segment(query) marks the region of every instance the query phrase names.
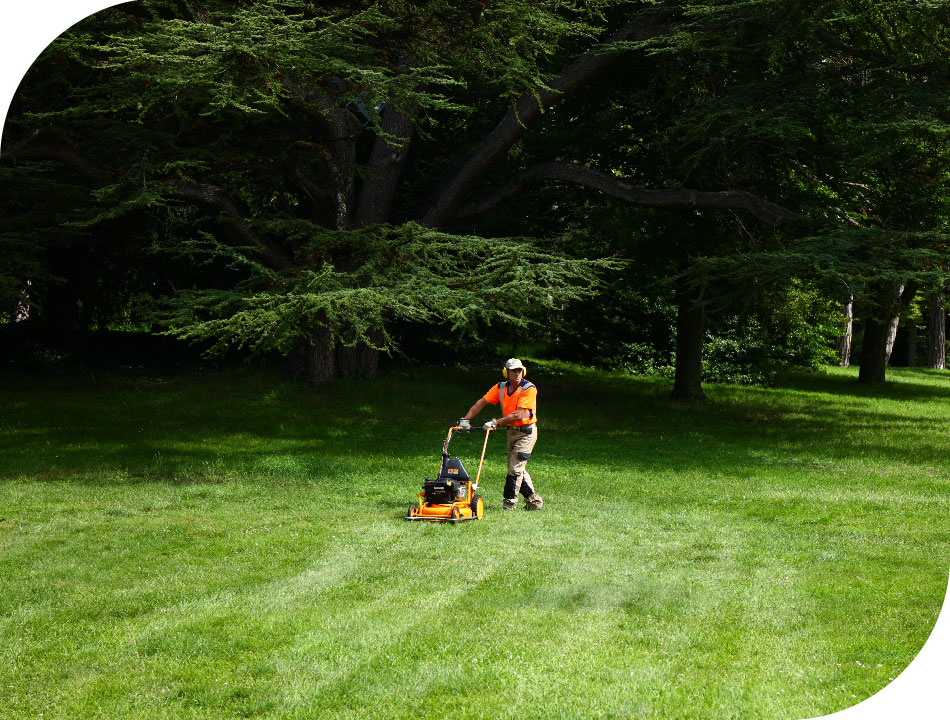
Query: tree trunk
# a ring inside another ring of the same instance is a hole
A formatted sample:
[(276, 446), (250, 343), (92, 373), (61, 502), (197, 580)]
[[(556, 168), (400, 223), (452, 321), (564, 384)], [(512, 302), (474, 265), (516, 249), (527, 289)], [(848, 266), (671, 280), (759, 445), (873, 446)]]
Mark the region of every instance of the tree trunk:
[(361, 121), (345, 107), (340, 107), (336, 99), (337, 95), (345, 91), (347, 86), (342, 78), (331, 76), (327, 81), (332, 87), (330, 93), (318, 92), (312, 97), (306, 98), (312, 104), (305, 112), (313, 122), (317, 134), (315, 147), (321, 145), (326, 176), (320, 179), (329, 191), (323, 201), (328, 205), (322, 212), (332, 218), (332, 227), (341, 230), (350, 228), (355, 211), (355, 186), (357, 159), (357, 143), (361, 128)]
[[(364, 343), (359, 343), (352, 347), (340, 346), (336, 347), (336, 368), (337, 376), (342, 379), (358, 379), (375, 380), (379, 361), (380, 351)], [(377, 331), (370, 334), (372, 341), (377, 345), (382, 344), (382, 332)]]
[(333, 380), (336, 376), (336, 354), (331, 344), (329, 330), (323, 326), (318, 326), (309, 337), (297, 340), (287, 357), (286, 371), (289, 379), (314, 384), (325, 384)]
[(909, 282), (905, 285), (898, 283), (881, 288), (881, 307), (895, 310), (887, 322), (872, 316), (866, 319), (864, 339), (862, 345), (859, 378), (859, 382), (866, 383), (884, 382), (886, 378), (886, 368), (892, 348), (900, 315), (912, 302), (917, 290), (917, 283)]
[(850, 364), (850, 359), (853, 331), (853, 301), (854, 297), (852, 294), (848, 301), (842, 304), (842, 310), (844, 317), (844, 321), (841, 326), (842, 328), (842, 334), (839, 338), (838, 343), (838, 348), (839, 366), (847, 368)]
[(899, 326), (900, 316), (895, 316), (890, 319), (887, 325), (887, 331), (885, 345), (885, 363), (889, 365), (893, 351), (897, 335), (897, 331)]
[(946, 369), (946, 321), (945, 298), (944, 293), (935, 293), (930, 296), (930, 312), (928, 336), (928, 367), (938, 369)]
[(916, 367), (916, 361), (918, 345), (918, 330), (916, 324), (912, 324), (906, 327), (907, 345), (905, 362), (906, 360), (906, 367)]
[(368, 165), (369, 177), (364, 181), (360, 190), (353, 222), (355, 227), (362, 227), (372, 224), (390, 221), (397, 189), (403, 175), (408, 158), (410, 143), (414, 129), (411, 116), (399, 112), (392, 105), (383, 110), (381, 121), (382, 130), (388, 134), (403, 140), (402, 144), (392, 144), (382, 137), (377, 137), (373, 145)]
[[(316, 117), (328, 150), (324, 157), (332, 190), (324, 214), (332, 218), (332, 226), (339, 230), (364, 226), (389, 220), (396, 187), (405, 167), (409, 139), (413, 130), (411, 119), (390, 107), (383, 112), (383, 130), (407, 141), (402, 145), (392, 145), (378, 137), (372, 150), (369, 167), (371, 175), (363, 184), (358, 199), (355, 191), (356, 141), (360, 128), (357, 119), (344, 108), (326, 108), (325, 116)], [(348, 347), (331, 342), (328, 329), (319, 325), (309, 337), (298, 340), (287, 357), (287, 375), (290, 379), (315, 384), (325, 384), (335, 379), (376, 378), (380, 351), (363, 343)], [(345, 270), (349, 261), (342, 252), (336, 259), (339, 268)], [(326, 102), (322, 97), (317, 104)]]
[(693, 288), (687, 286), (685, 282), (681, 282), (677, 289), (677, 307), (675, 377), (671, 397), (684, 402), (706, 399), (702, 387), (702, 353), (704, 334), (704, 308), (698, 303), (699, 293)]
[(359, 379), (374, 380), (378, 369), (379, 351), (363, 343), (361, 343), (353, 347), (338, 346), (336, 350), (336, 358), (337, 376), (342, 379)]
[[(892, 355), (900, 320), (900, 315), (899, 313), (890, 318), (888, 323), (885, 347), (885, 365), (889, 364)], [(898, 284), (897, 295), (901, 296), (905, 288), (904, 284)]]
[(12, 320), (15, 323), (28, 321), (30, 317), (30, 300), (29, 291), (32, 286), (32, 281), (27, 278), (21, 291), (21, 299), (17, 301), (16, 306), (13, 313)]
[(859, 382), (866, 383), (884, 382), (886, 378), (886, 354), (889, 323), (870, 317), (865, 320), (864, 337), (862, 344), (860, 361)]

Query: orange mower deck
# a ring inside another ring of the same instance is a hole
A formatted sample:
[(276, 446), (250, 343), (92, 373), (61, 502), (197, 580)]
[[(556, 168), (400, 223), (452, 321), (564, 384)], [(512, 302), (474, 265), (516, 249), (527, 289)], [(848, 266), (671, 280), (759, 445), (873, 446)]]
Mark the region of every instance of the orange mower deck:
[(477, 507), (473, 508), (471, 501), (461, 500), (451, 504), (425, 504), (424, 495), (420, 493), (418, 506), (410, 506), (406, 520), (419, 520), (457, 522), (484, 518), (484, 499), (479, 496), (475, 497)]
[[(419, 493), (417, 505), (410, 505), (406, 517), (407, 521), (423, 521), (455, 523), (483, 518), (485, 511), (484, 499), (477, 494), (478, 484), (491, 429), (487, 430), (476, 477), (473, 483), (470, 478), (460, 482), (449, 477), (454, 469), (447, 469), (448, 445), (455, 430), (471, 431), (473, 428), (450, 427), (443, 447), (442, 462), (437, 480), (444, 479), (447, 488), (457, 488), (457, 496), (452, 502), (427, 502), (425, 490)], [(427, 483), (438, 483), (427, 478)]]

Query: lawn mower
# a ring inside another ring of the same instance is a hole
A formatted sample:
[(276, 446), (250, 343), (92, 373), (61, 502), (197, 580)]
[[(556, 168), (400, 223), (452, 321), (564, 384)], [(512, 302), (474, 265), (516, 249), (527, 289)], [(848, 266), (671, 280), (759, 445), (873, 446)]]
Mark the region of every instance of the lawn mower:
[(489, 437), (493, 428), (487, 428), (475, 480), (472, 482), (471, 478), (458, 457), (449, 457), (448, 448), (454, 431), (470, 432), (479, 428), (453, 426), (449, 430), (443, 446), (440, 469), (436, 478), (426, 478), (418, 499), (418, 505), (410, 505), (406, 519), (413, 521), (459, 522), (482, 518), (484, 514), (484, 499), (476, 493)]

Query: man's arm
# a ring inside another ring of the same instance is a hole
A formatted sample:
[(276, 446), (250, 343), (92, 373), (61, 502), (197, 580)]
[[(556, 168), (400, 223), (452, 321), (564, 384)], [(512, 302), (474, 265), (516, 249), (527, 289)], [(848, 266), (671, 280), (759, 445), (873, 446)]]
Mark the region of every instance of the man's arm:
[(509, 425), (525, 418), (529, 416), (529, 410), (525, 408), (516, 408), (513, 412), (497, 420), (498, 427), (499, 426)]

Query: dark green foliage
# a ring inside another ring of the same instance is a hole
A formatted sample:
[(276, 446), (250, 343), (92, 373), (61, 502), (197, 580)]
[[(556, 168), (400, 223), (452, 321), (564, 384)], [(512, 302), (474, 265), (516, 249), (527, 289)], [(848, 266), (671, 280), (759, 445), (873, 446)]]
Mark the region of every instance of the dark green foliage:
[[(853, 295), (864, 317), (893, 315), (896, 303), (880, 290), (901, 282), (934, 290), (945, 283), (950, 155), (947, 106), (950, 37), (946, 7), (935, 3), (825, 0), (761, 0), (432, 2), (181, 2), (145, 0), (112, 8), (78, 25), (52, 45), (31, 71), (15, 101), (4, 142), (0, 181), (13, 223), (0, 239), (0, 304), (11, 309), (31, 280), (32, 321), (52, 331), (148, 320), (178, 337), (209, 342), (214, 350), (286, 351), (322, 327), (333, 342), (393, 348), (399, 340), (388, 328), (440, 326), (441, 337), (506, 342), (512, 336), (633, 371), (670, 372), (675, 283), (688, 276), (706, 308), (710, 377), (763, 378), (782, 362), (812, 367), (827, 346), (828, 326), (818, 300), (796, 310), (795, 333), (780, 334), (789, 309), (769, 297), (800, 298), (815, 290), (833, 302)], [(473, 203), (540, 162), (565, 161), (596, 170), (617, 182), (657, 189), (744, 192), (786, 207), (795, 215), (771, 228), (743, 212), (699, 210), (685, 196), (678, 208), (644, 209), (577, 187), (529, 182), (520, 198), (433, 234), (411, 224), (467, 155), (523, 93), (540, 99), (562, 70), (617, 28), (648, 19), (660, 29), (651, 38), (600, 49), (626, 55), (560, 104), (551, 104), (474, 184)], [(392, 171), (392, 194), (363, 216), (353, 208)], [(619, 258), (597, 298), (580, 302), (606, 265), (588, 258)], [(409, 148), (404, 168), (379, 160), (383, 139), (393, 157)], [(398, 109), (407, 125), (387, 124)]]
[[(479, 332), (499, 318), (517, 321), (513, 303), (525, 304), (526, 317), (537, 299), (550, 292), (574, 298), (599, 265), (561, 258), (525, 243), (518, 271), (500, 279), (516, 257), (507, 252), (516, 242), (429, 235), (395, 217), (392, 227), (361, 229), (353, 218), (354, 195), (371, 175), (366, 160), (374, 141), (386, 137), (398, 148), (407, 138), (388, 135), (380, 123), (383, 108), (396, 108), (412, 118), (416, 131), (430, 138), (447, 119), (461, 120), (483, 105), (485, 93), (504, 100), (545, 87), (546, 64), (568, 39), (597, 34), (607, 2), (406, 3), (214, 2), (185, 3), (144, 0), (99, 12), (60, 37), (34, 65), (16, 97), (4, 140), (5, 161), (0, 171), (8, 209), (18, 220), (2, 240), (6, 261), (0, 269), (0, 302), (9, 309), (21, 298), (25, 280), (32, 280), (33, 323), (79, 328), (145, 319), (183, 338), (213, 341), (211, 348), (288, 349), (294, 340), (327, 323), (333, 339), (347, 344), (367, 339), (370, 327), (383, 335), (371, 344), (393, 347), (383, 323), (406, 318)], [(69, 291), (44, 312), (54, 281)]]
[[(916, 281), (923, 287), (941, 286), (948, 239), (950, 152), (946, 98), (950, 77), (946, 63), (950, 34), (946, 9), (930, 3), (812, 2), (808, 3), (758, 3), (766, 18), (783, 21), (761, 36), (771, 51), (760, 67), (776, 84), (759, 100), (741, 93), (734, 98), (768, 117), (768, 107), (780, 106), (783, 121), (769, 120), (771, 129), (801, 127), (776, 144), (735, 128), (737, 137), (781, 152), (772, 181), (779, 192), (793, 199), (811, 218), (812, 226), (804, 232), (783, 233), (753, 245), (738, 256), (702, 260), (703, 267), (733, 265), (730, 273), (737, 286), (750, 281), (764, 286), (793, 277), (803, 278), (836, 299), (855, 295), (865, 312), (887, 318), (895, 309), (882, 304), (875, 290), (881, 283)], [(763, 179), (762, 166), (756, 165), (756, 178)], [(724, 9), (740, 3), (722, 3)]]
[(674, 346), (675, 306), (662, 297), (641, 295), (621, 279), (608, 283), (598, 295), (588, 302), (571, 304), (558, 318), (556, 335), (553, 339), (551, 353), (558, 357), (625, 371), (636, 374), (671, 376), (674, 360)]
[[(276, 274), (261, 265), (249, 263), (239, 252), (231, 255), (232, 266), (247, 275), (230, 290), (183, 290), (153, 308), (148, 297), (142, 309), (172, 335), (186, 340), (214, 340), (207, 352), (215, 354), (234, 346), (256, 352), (275, 350), (286, 353), (306, 330), (318, 324), (328, 327), (333, 341), (349, 346), (362, 342), (380, 349), (394, 349), (399, 341), (384, 330), (389, 320), (440, 325), (469, 340), (497, 322), (519, 329), (534, 326), (555, 301), (568, 302), (588, 295), (600, 272), (615, 268), (610, 261), (573, 260), (547, 252), (527, 238), (490, 239), (452, 236), (409, 223), (399, 226), (375, 226), (353, 231), (337, 232), (308, 228), (311, 235), (298, 252), (306, 256), (345, 248), (349, 256), (349, 272), (340, 272), (331, 264)], [(189, 257), (210, 259), (223, 252), (222, 245), (195, 246)]]
[(947, 278), (946, 272), (948, 235), (943, 232), (904, 232), (877, 228), (855, 229), (829, 229), (824, 235), (782, 239), (769, 249), (732, 256), (699, 258), (694, 261), (693, 274), (700, 284), (729, 282), (730, 292), (719, 299), (720, 303), (741, 301), (755, 293), (786, 282), (791, 278), (799, 278), (829, 297), (842, 301), (854, 294), (868, 313), (889, 319), (897, 308), (897, 297), (889, 301), (874, 293), (876, 287), (886, 283), (914, 281), (922, 288), (930, 290), (943, 287)]
[[(838, 308), (816, 291), (795, 285), (754, 298), (749, 296), (740, 314), (730, 314), (724, 309), (709, 316), (703, 350), (704, 379), (708, 381), (747, 384), (769, 384), (783, 371), (791, 368), (815, 370), (833, 360), (834, 341), (840, 333)], [(675, 305), (661, 295), (641, 296), (629, 289), (611, 294), (621, 283), (607, 285), (606, 292), (565, 312), (557, 340), (549, 351), (554, 355), (636, 374), (673, 378), (676, 350), (672, 345), (675, 328)]]
[(834, 359), (833, 342), (840, 333), (836, 309), (815, 293), (793, 289), (770, 300), (786, 302), (783, 306), (767, 304), (750, 313), (720, 318), (709, 330), (704, 348), (704, 376), (707, 381), (746, 384), (771, 384), (781, 372), (791, 368), (816, 370)]

